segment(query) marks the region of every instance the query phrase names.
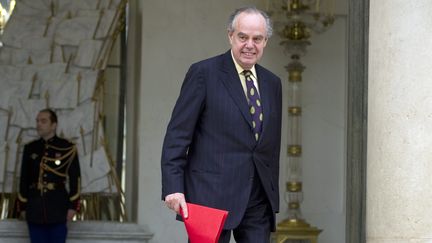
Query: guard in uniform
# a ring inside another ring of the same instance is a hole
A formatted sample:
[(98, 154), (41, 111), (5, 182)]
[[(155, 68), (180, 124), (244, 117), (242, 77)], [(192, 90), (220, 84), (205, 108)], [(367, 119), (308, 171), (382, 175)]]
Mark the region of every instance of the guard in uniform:
[(20, 183), (20, 190), (18, 196), (19, 202), (19, 208), (28, 223), (30, 238), (32, 243), (65, 243), (67, 234), (67, 221), (71, 220), (80, 207), (79, 201), (80, 193), (80, 170), (76, 146), (72, 143), (56, 135), (57, 119), (56, 113), (48, 108), (39, 112), (36, 121), (38, 134), (42, 137), (25, 145), (23, 153)]

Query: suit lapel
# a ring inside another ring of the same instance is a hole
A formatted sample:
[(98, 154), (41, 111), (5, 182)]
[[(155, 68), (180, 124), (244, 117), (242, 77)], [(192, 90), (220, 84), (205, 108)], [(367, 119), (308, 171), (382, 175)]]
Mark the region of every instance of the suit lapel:
[(223, 73), (221, 79), (228, 92), (240, 110), (247, 123), (252, 127), (251, 115), (250, 115), (248, 106), (246, 98), (241, 84), (240, 79), (236, 71), (234, 64), (232, 60), (230, 51), (229, 51), (223, 55), (223, 64), (221, 70)]
[[(222, 74), (221, 76), (221, 80), (230, 95), (236, 104), (239, 108), (245, 120), (249, 125), (252, 129), (252, 122), (251, 116), (249, 110), (249, 106), (246, 99), (243, 88), (241, 84), (240, 79), (236, 71), (234, 63), (233, 63), (230, 51), (229, 51), (223, 55), (223, 63), (221, 67)], [(261, 102), (263, 106), (263, 117), (264, 115), (262, 130), (260, 138), (258, 144), (262, 139), (265, 134), (268, 127), (269, 122), (265, 120), (270, 118), (271, 108), (270, 102), (271, 98), (271, 89), (269, 80), (265, 80), (269, 78), (265, 76), (261, 66), (255, 65), (256, 70), (260, 96)]]
[(261, 134), (259, 141), (261, 140), (261, 139), (265, 134), (267, 128), (267, 124), (270, 122), (266, 122), (266, 118), (269, 119), (270, 117), (271, 108), (270, 103), (270, 98), (271, 96), (269, 84), (270, 83), (263, 74), (263, 73), (260, 66), (259, 65), (255, 65), (256, 70), (257, 74), (257, 79), (259, 87), (260, 96), (261, 102), (263, 106), (263, 122)]

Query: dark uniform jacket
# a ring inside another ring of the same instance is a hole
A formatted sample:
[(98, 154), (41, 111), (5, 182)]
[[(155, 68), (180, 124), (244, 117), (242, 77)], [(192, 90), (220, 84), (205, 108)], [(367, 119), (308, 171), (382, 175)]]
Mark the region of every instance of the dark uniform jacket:
[(20, 188), (18, 196), (21, 211), (26, 211), (26, 218), (27, 222), (45, 224), (66, 222), (68, 209), (79, 210), (80, 182), (80, 170), (76, 146), (67, 140), (55, 136), (47, 141), (43, 139), (36, 140), (25, 145), (23, 153), (20, 182)]

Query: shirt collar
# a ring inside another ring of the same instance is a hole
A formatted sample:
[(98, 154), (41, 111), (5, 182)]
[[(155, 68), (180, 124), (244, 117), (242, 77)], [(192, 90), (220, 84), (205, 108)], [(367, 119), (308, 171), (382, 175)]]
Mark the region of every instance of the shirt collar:
[[(238, 64), (233, 55), (232, 50), (231, 51), (231, 56), (233, 61), (235, 65), (236, 70), (239, 75), (242, 75), (242, 72), (246, 69), (244, 69)], [(253, 67), (249, 70), (253, 73), (252, 74), (255, 78), (257, 77), (255, 67), (255, 65), (253, 65)]]
[(55, 135), (47, 140), (45, 140), (45, 139), (41, 137), (40, 140), (44, 143), (52, 143), (57, 137), (56, 133)]

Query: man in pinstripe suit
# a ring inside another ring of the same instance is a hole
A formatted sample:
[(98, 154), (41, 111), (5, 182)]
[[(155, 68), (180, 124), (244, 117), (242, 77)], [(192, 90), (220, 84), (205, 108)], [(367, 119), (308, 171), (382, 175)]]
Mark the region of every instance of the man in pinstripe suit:
[(267, 42), (272, 33), (272, 29), (269, 17), (263, 12), (253, 7), (237, 9), (230, 17), (228, 28), (228, 37), (232, 48), (224, 54), (193, 64), (187, 73), (169, 123), (164, 141), (161, 161), (162, 177), (162, 198), (168, 207), (178, 213), (181, 208), (187, 218), (187, 210), (186, 201), (229, 211), (219, 242), (229, 243), (232, 231), (236, 242), (247, 243), (269, 243), (270, 234), (275, 228), (275, 214), (279, 209), (279, 193), (278, 186), (282, 96), (281, 82), (279, 78), (268, 70), (257, 64), (262, 55)]

